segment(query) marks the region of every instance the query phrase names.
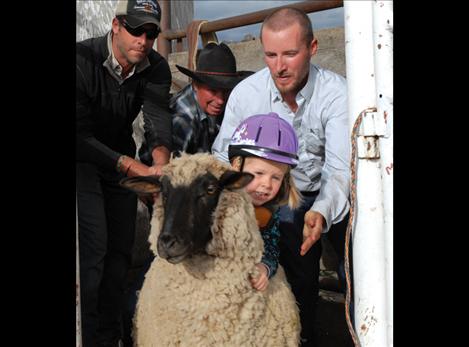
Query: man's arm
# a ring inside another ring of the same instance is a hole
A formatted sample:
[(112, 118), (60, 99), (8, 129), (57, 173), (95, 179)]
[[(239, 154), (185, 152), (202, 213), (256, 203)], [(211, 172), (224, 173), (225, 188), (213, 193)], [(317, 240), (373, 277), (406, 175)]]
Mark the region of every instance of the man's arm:
[(154, 169), (153, 175), (162, 175), (162, 167), (169, 162), (170, 157), (170, 153), (168, 149), (164, 146), (158, 146), (153, 149), (152, 153), (153, 163), (151, 169)]
[[(87, 72), (85, 71), (86, 67), (77, 63), (76, 68), (76, 157), (78, 161), (86, 161), (108, 169), (114, 169), (120, 154), (107, 146), (98, 140), (93, 133), (94, 123), (92, 115), (92, 107), (90, 98), (87, 93), (86, 76)], [(80, 60), (79, 55), (76, 60)]]
[(320, 191), (311, 209), (320, 213), (325, 218), (325, 223), (323, 232), (327, 232), (331, 225), (341, 221), (346, 215), (349, 209), (350, 169), (350, 140), (348, 114), (347, 96), (346, 91), (341, 96), (336, 98), (329, 106), (327, 110), (328, 117), (325, 123), (325, 161), (321, 173), (321, 186)]
[(159, 174), (161, 171), (161, 167), (169, 162), (170, 153), (172, 149), (172, 117), (169, 108), (169, 94), (171, 82), (171, 75), (168, 64), (165, 59), (161, 59), (158, 65), (154, 67), (145, 87), (143, 109), (142, 107), (144, 123), (145, 140), (150, 154), (153, 161), (152, 165)]
[(320, 239), (322, 233), (328, 232), (330, 226), (342, 220), (346, 215), (350, 207), (349, 203), (350, 175), (349, 167), (350, 159), (350, 143), (348, 115), (347, 95), (345, 91), (341, 96), (335, 99), (329, 106), (327, 110), (328, 114), (325, 129), (325, 135), (326, 139), (325, 148), (325, 162), (321, 172), (321, 186), (320, 191), (314, 203), (311, 208), (305, 215), (305, 222), (303, 232), (303, 243), (301, 247), (301, 255), (303, 255), (309, 250), (312, 245)]

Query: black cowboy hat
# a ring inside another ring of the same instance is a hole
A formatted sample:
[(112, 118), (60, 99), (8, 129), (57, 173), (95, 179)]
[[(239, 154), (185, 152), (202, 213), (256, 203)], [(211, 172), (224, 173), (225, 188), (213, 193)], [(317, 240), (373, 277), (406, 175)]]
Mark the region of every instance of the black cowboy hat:
[(236, 71), (236, 60), (230, 48), (225, 43), (217, 44), (210, 41), (199, 53), (197, 60), (195, 72), (176, 64), (176, 67), (184, 74), (190, 77), (196, 81), (215, 89), (233, 89), (240, 81), (253, 73), (252, 71)]

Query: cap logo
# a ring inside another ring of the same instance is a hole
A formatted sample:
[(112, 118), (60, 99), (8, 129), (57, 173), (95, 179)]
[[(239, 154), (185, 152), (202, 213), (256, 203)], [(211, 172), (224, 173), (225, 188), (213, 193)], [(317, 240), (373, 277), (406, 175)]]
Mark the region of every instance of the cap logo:
[(136, 0), (136, 2), (133, 9), (137, 11), (142, 11), (150, 13), (158, 16), (158, 10), (156, 5), (153, 1), (143, 0)]

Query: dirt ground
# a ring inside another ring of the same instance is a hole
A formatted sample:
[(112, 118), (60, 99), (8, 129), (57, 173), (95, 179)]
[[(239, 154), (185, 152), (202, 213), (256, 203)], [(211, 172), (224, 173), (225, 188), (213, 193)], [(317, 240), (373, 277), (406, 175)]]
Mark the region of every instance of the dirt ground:
[(318, 347), (353, 347), (354, 345), (349, 333), (345, 317), (344, 296), (343, 294), (329, 291), (320, 290), (320, 295), (318, 303), (317, 322), (319, 328), (318, 331)]

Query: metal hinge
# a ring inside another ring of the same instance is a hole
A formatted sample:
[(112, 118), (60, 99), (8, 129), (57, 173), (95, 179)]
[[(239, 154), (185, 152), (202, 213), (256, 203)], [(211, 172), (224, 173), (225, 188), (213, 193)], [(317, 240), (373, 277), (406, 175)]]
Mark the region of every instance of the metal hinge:
[(364, 112), (363, 115), (358, 133), (357, 144), (358, 158), (365, 159), (376, 159), (380, 158), (379, 145), (379, 136), (386, 136), (386, 122), (383, 114), (376, 112), (376, 108), (370, 108)]

